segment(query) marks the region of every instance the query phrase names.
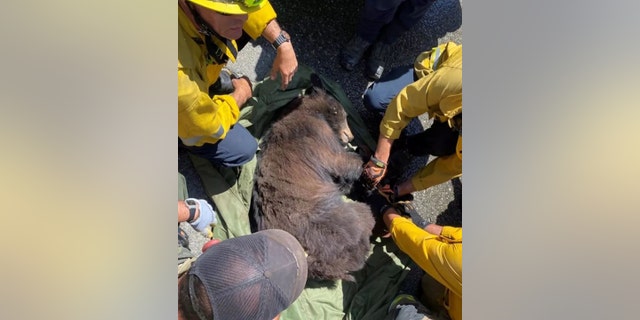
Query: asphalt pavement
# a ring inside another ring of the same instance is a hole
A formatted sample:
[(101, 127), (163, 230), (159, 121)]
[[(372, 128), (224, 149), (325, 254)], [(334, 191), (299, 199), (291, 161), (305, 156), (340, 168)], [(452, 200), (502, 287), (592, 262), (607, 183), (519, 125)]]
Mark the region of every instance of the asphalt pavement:
[[(337, 59), (341, 46), (349, 40), (355, 31), (363, 1), (342, 1), (336, 0), (314, 1), (270, 0), (278, 15), (278, 22), (291, 36), (299, 63), (309, 66), (319, 73), (335, 81), (340, 84), (369, 127), (373, 136), (377, 138), (377, 130), (380, 118), (364, 109), (361, 97), (369, 82), (364, 75), (364, 62), (360, 62), (352, 72), (346, 71), (339, 66)], [(458, 0), (438, 0), (432, 6), (421, 21), (397, 41), (397, 49), (387, 70), (397, 66), (412, 64), (418, 54), (444, 42), (451, 41), (462, 44), (462, 3)], [(458, 226), (462, 226), (462, 179), (455, 179), (414, 194), (414, 203), (421, 216), (430, 222)], [(231, 70), (245, 74), (254, 81), (259, 81), (268, 76), (275, 53), (272, 47), (261, 37), (256, 42), (247, 44), (240, 52), (237, 62), (227, 65)], [(181, 151), (177, 154), (179, 158), (179, 171), (186, 177), (190, 197), (207, 198), (202, 186), (186, 154)], [(194, 253), (199, 253), (205, 239), (185, 223), (182, 228), (190, 234), (191, 248)], [(413, 160), (405, 173), (407, 178), (431, 160), (425, 157), (418, 157)], [(418, 132), (423, 129), (416, 122), (408, 128), (409, 132)], [(421, 126), (426, 128), (431, 124), (426, 117), (420, 116)]]

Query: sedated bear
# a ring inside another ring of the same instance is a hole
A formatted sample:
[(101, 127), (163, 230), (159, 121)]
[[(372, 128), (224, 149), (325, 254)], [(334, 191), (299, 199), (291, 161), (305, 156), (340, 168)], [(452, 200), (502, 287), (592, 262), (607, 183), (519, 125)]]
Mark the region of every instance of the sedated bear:
[(347, 115), (341, 104), (323, 90), (314, 86), (310, 93), (292, 101), (281, 116), (266, 133), (260, 145), (255, 179), (254, 200), (254, 209), (258, 212), (260, 229), (282, 229), (292, 234), (302, 245), (308, 255), (308, 273), (310, 278), (325, 280), (343, 279), (353, 281), (353, 277), (348, 273), (363, 268), (369, 251), (371, 231), (374, 225), (374, 219), (370, 208), (367, 204), (350, 200), (345, 197), (352, 185), (361, 176), (363, 161), (358, 154), (346, 150), (345, 146), (353, 137), (347, 123)]

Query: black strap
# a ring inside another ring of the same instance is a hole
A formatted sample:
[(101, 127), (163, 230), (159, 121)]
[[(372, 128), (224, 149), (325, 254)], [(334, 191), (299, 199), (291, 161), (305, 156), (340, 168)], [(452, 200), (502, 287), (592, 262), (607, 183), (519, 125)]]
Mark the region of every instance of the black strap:
[[(228, 60), (228, 57), (222, 49), (213, 42), (212, 37), (214, 37), (227, 46), (234, 57), (237, 57), (237, 50), (233, 43), (233, 41), (222, 37), (215, 32), (204, 20), (193, 7), (191, 11), (197, 24), (198, 24), (199, 32), (205, 37), (204, 44), (206, 47), (207, 60), (215, 62), (217, 64), (226, 64)], [(198, 37), (192, 39), (199, 44), (203, 44), (202, 40)]]
[(189, 276), (188, 290), (189, 288), (189, 298), (191, 302), (191, 305), (200, 320), (208, 320), (206, 316), (204, 314), (203, 310), (200, 308), (197, 295), (195, 293), (195, 276), (191, 274)]

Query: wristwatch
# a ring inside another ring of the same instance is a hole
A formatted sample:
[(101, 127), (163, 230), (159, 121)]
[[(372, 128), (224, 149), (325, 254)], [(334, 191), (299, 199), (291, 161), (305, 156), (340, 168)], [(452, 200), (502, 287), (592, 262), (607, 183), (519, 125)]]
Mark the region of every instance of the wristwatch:
[(372, 155), (370, 158), (370, 160), (375, 166), (379, 168), (383, 168), (383, 170), (386, 166), (386, 164), (382, 161), (378, 159)]
[(279, 35), (278, 35), (274, 41), (274, 42), (271, 43), (274, 48), (275, 49), (276, 49), (281, 45), (286, 42), (290, 42), (291, 40), (290, 36), (286, 31), (282, 30), (281, 31)]
[(192, 198), (188, 198), (190, 199), (186, 199), (185, 202), (187, 205), (189, 209), (189, 216), (187, 220), (187, 222), (191, 222), (194, 220), (196, 212), (197, 207), (199, 203), (194, 199)]

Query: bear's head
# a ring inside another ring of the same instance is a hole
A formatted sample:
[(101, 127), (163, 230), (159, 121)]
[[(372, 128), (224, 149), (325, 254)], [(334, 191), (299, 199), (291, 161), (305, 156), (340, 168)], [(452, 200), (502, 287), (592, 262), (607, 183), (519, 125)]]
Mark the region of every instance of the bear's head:
[(313, 86), (308, 90), (306, 95), (303, 97), (299, 107), (319, 116), (325, 119), (336, 135), (340, 140), (345, 145), (353, 139), (354, 137), (348, 125), (347, 119), (347, 115), (342, 105), (333, 97), (326, 93), (319, 78), (316, 74), (312, 74), (311, 78)]

